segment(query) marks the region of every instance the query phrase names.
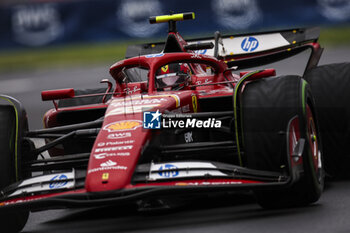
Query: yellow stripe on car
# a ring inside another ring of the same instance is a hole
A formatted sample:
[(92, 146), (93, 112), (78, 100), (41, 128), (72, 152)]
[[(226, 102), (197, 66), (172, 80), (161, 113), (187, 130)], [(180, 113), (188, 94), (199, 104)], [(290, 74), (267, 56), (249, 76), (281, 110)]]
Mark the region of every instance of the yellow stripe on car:
[(184, 20), (195, 19), (195, 15), (194, 12), (187, 12), (189, 13), (184, 13), (168, 15), (156, 16), (150, 17), (149, 21), (151, 24), (158, 23), (162, 23), (172, 21), (180, 21)]

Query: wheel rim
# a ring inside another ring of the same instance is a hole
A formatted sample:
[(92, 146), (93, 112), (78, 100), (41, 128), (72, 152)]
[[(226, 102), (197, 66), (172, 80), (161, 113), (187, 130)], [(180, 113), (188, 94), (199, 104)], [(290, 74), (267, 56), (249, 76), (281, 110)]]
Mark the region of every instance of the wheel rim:
[(322, 155), (321, 151), (319, 147), (319, 143), (317, 131), (315, 124), (314, 118), (310, 107), (308, 104), (306, 107), (307, 127), (307, 135), (310, 147), (310, 150), (312, 158), (313, 167), (316, 173), (319, 184), (320, 183), (322, 182)]

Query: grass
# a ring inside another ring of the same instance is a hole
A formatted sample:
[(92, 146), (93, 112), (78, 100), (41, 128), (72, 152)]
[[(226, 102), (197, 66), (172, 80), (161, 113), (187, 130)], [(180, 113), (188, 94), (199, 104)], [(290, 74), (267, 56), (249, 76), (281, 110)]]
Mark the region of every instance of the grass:
[[(3, 52), (0, 55), (0, 72), (10, 72), (18, 70), (29, 70), (45, 68), (64, 67), (85, 66), (101, 64), (110, 65), (119, 60), (123, 59), (126, 51), (127, 45), (135, 43), (135, 41), (130, 42), (115, 42), (99, 44), (86, 44), (70, 45), (22, 50)], [(334, 28), (321, 29), (321, 33), (320, 42), (324, 47), (329, 46), (350, 46), (350, 27), (338, 27)]]
[(321, 33), (319, 42), (324, 46), (350, 46), (350, 27), (336, 27), (332, 28), (327, 28), (321, 29)]
[(115, 43), (93, 44), (87, 44), (71, 45), (51, 47), (43, 48), (29, 49), (5, 52), (1, 53), (0, 58), (0, 72), (20, 70), (30, 70), (43, 68), (64, 67), (71, 67), (84, 65), (86, 66), (98, 64), (106, 64), (111, 65), (115, 62), (124, 58), (127, 46), (130, 43), (122, 42), (113, 42)]

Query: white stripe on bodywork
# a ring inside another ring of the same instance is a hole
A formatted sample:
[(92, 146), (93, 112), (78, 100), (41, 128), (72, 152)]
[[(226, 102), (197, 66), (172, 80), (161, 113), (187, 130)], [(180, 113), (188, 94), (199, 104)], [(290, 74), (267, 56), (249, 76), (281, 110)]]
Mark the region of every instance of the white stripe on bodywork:
[(64, 174), (65, 175), (67, 176), (67, 179), (74, 179), (74, 171), (71, 172), (59, 173), (56, 174), (44, 175), (32, 178), (25, 180), (22, 182), (21, 183), (18, 187), (21, 187), (30, 185), (39, 184), (43, 182), (47, 182), (54, 178), (55, 176)]
[(162, 171), (162, 173), (151, 173), (149, 177), (149, 180), (169, 179), (173, 178), (177, 178), (196, 177), (212, 176), (219, 177), (228, 177), (228, 175), (219, 171), (214, 171), (206, 170), (208, 171), (202, 170), (204, 171), (197, 170), (195, 171), (178, 171), (178, 174), (175, 176), (170, 175), (172, 174), (166, 175), (160, 175), (163, 174), (170, 173), (166, 171)]
[(174, 178), (197, 177), (202, 177), (208, 175), (213, 176), (217, 176), (226, 177), (229, 175), (216, 170), (211, 170), (218, 168), (211, 163), (203, 162), (174, 162), (170, 163), (162, 163), (156, 164), (152, 163), (150, 169), (148, 180), (169, 179)]
[[(223, 43), (223, 46), (219, 44), (219, 49), (218, 51), (219, 55), (223, 57), (231, 55), (235, 55), (253, 53), (260, 52), (277, 48), (290, 45), (290, 43), (279, 33), (273, 33), (269, 34), (257, 35), (248, 36), (250, 35), (244, 36), (224, 38), (222, 39)], [(259, 46), (253, 51), (246, 51), (242, 49), (242, 43), (244, 39), (250, 37), (254, 37), (259, 42)], [(207, 49), (204, 53), (204, 49), (202, 53), (207, 55), (214, 56), (214, 48), (212, 49)], [(215, 40), (200, 40), (193, 44), (209, 42), (215, 43)]]
[(216, 168), (216, 166), (211, 163), (205, 162), (170, 162), (168, 163), (160, 163), (156, 164), (152, 163), (151, 166), (151, 170), (159, 170), (160, 168), (161, 167), (166, 165), (169, 164), (173, 165), (180, 169), (188, 169), (201, 168), (205, 169), (206, 168)]
[[(71, 172), (59, 173), (47, 175), (40, 176), (28, 179), (24, 181), (19, 185), (17, 190), (13, 193), (8, 196), (10, 197), (20, 195), (24, 193), (28, 194), (33, 193), (46, 191), (64, 189), (70, 189), (74, 187), (75, 183), (75, 179), (74, 170)], [(57, 180), (53, 181), (51, 180), (60, 175), (64, 175), (68, 178), (64, 180), (62, 181), (66, 181), (68, 182), (66, 184), (62, 186), (57, 188), (55, 187), (50, 187), (51, 184), (56, 183), (63, 182), (61, 181), (63, 180)]]
[(39, 192), (54, 190), (65, 189), (70, 189), (74, 187), (74, 181), (68, 181), (66, 185), (65, 186), (61, 188), (53, 189), (48, 186), (51, 184), (46, 184), (33, 186), (25, 188), (20, 189), (13, 193), (8, 196), (9, 197), (20, 195), (25, 193), (26, 194), (34, 193)]

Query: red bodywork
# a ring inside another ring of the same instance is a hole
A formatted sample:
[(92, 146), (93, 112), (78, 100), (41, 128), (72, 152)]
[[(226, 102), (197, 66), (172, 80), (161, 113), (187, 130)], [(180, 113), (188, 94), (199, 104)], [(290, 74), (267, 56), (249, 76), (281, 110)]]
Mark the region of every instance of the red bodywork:
[[(103, 125), (100, 132), (95, 141), (90, 157), (85, 184), (86, 191), (91, 192), (97, 192), (122, 189), (128, 187), (133, 187), (130, 183), (144, 145), (152, 138), (152, 130), (142, 128), (143, 117), (142, 108), (147, 107), (147, 111), (172, 111), (183, 112), (184, 106), (189, 106), (187, 113), (197, 111), (200, 107), (193, 108), (193, 98), (199, 99), (205, 97), (227, 95), (232, 96), (234, 83), (240, 77), (234, 76), (229, 72), (224, 78), (223, 72), (228, 68), (225, 62), (209, 56), (190, 53), (172, 53), (170, 54), (165, 54), (159, 57), (150, 57), (144, 56), (127, 59), (119, 62), (111, 66), (110, 71), (111, 75), (116, 79), (116, 83), (122, 81), (117, 79), (116, 74), (125, 67), (145, 67), (149, 69), (148, 94), (139, 94), (145, 91), (146, 86), (143, 82), (129, 83), (127, 87), (131, 90), (139, 90), (129, 94), (124, 93), (125, 84), (117, 85), (114, 95), (108, 103)], [(215, 74), (203, 77), (192, 76), (192, 83), (180, 91), (157, 91), (154, 82), (155, 71), (164, 65), (179, 60), (190, 60), (193, 62), (204, 62), (215, 69)], [(110, 156), (103, 159), (96, 159), (96, 155), (107, 152), (120, 154), (127, 153), (129, 156), (115, 156), (112, 161), (117, 164), (107, 169), (101, 170), (101, 164), (110, 160)], [(49, 119), (55, 119), (55, 116), (61, 111), (72, 110), (72, 108), (66, 109), (51, 110), (44, 119), (48, 126), (53, 127)], [(210, 85), (202, 86), (197, 84), (204, 82), (211, 83), (218, 83), (227, 81), (231, 82), (229, 83), (218, 85)], [(119, 138), (113, 137), (113, 135), (119, 133), (124, 134)], [(88, 107), (97, 108), (104, 107), (105, 105), (97, 105)], [(124, 107), (130, 102), (134, 102), (132, 106)], [(167, 183), (165, 185), (174, 185), (179, 182)], [(115, 130), (111, 129), (112, 124), (117, 125)], [(80, 108), (75, 108), (75, 110), (87, 109), (87, 107)], [(108, 172), (108, 180), (103, 177)], [(198, 183), (198, 180), (191, 182)], [(143, 186), (139, 184), (137, 187)]]

